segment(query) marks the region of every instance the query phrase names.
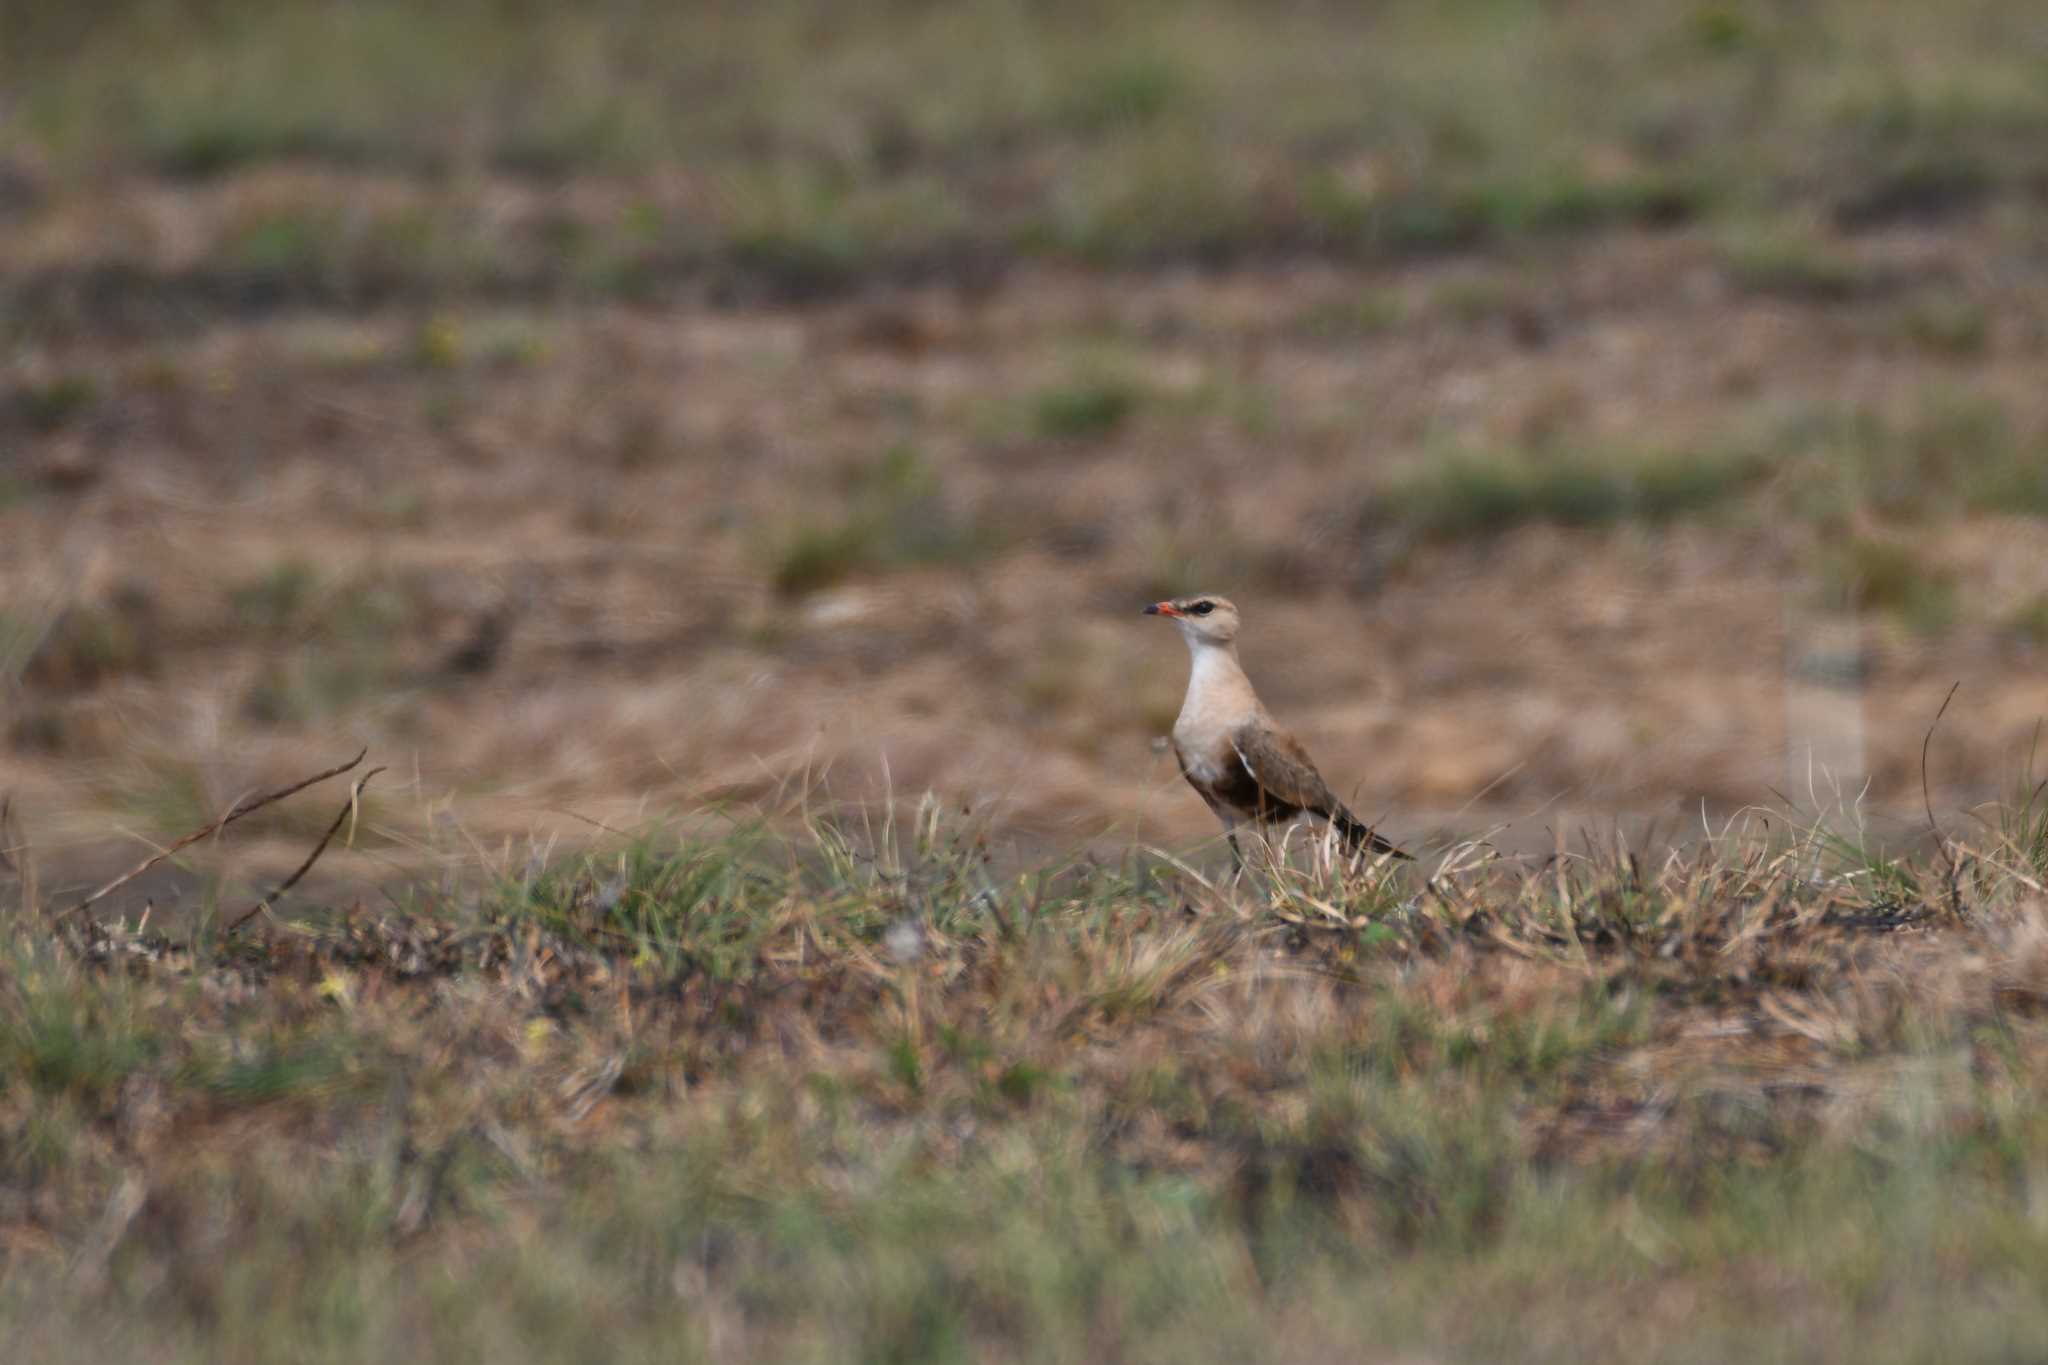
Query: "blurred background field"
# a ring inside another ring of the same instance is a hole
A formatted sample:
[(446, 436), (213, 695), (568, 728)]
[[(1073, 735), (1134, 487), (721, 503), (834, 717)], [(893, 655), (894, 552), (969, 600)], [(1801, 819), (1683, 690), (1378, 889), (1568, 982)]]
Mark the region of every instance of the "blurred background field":
[(1179, 644), (1134, 612), (1167, 591), (1224, 589), (1247, 608), (1252, 675), (1354, 803), (1411, 842), (1502, 824), (1503, 845), (1550, 848), (1556, 829), (1612, 819), (1692, 829), (1751, 803), (1855, 804), (1878, 826), (1918, 810), (1921, 738), (1950, 683), (1962, 682), (1927, 771), (1945, 810), (2012, 791), (2048, 693), (2048, 24), (2022, 0), (1763, 3), (967, 4), (106, 3), (14, 3), (0, 52), (0, 650), (6, 782), (53, 875), (88, 873), (201, 822), (240, 793), (368, 746), (397, 769), (357, 843), (360, 875), (529, 835), (547, 839), (817, 785), (848, 802), (932, 789), (995, 815), (1014, 840), (1189, 843), (1210, 827), (1159, 748), (1185, 676)]
[[(2048, 1335), (2048, 811), (2034, 739), (2048, 703), (2048, 22), (2040, 0), (1486, 0), (661, 4), (648, 0), (0, 0), (0, 1358), (22, 1362), (348, 1360), (2022, 1360)], [(1185, 653), (1141, 604), (1193, 589), (1236, 598), (1252, 677), (1354, 808), (1424, 856), (1401, 869), (1343, 869), (1311, 850), (1227, 884), (1212, 822), (1160, 744), (1181, 699)], [(77, 892), (265, 790), (363, 749), (386, 770), (301, 891), (229, 931), (334, 819), (340, 784), (268, 806), (78, 914)]]

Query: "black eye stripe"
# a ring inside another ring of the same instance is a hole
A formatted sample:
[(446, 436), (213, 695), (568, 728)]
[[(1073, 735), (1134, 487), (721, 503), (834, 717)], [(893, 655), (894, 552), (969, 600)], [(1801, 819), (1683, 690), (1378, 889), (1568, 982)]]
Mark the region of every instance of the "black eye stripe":
[(1206, 615), (1213, 611), (1215, 603), (1205, 600), (1194, 604), (1190, 610), (1194, 615)]

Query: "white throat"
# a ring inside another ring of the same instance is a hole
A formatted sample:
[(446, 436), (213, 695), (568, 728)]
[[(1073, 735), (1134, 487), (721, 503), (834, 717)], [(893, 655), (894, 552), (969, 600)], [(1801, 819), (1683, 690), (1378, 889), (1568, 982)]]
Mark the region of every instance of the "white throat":
[(1223, 670), (1234, 672), (1241, 671), (1237, 663), (1233, 645), (1222, 644), (1202, 639), (1190, 633), (1185, 633), (1184, 638), (1191, 656), (1191, 686), (1194, 679)]
[(1250, 694), (1249, 683), (1237, 658), (1234, 644), (1207, 641), (1185, 631), (1184, 637), (1190, 652), (1191, 665), (1183, 711), (1184, 715), (1209, 710), (1218, 705), (1227, 705), (1241, 694)]

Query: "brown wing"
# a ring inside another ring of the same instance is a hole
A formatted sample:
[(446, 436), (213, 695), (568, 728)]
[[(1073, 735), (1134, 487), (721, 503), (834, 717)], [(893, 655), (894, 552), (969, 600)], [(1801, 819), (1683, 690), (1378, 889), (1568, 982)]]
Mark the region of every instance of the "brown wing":
[(1331, 822), (1352, 848), (1390, 854), (1405, 861), (1411, 857), (1358, 820), (1328, 789), (1300, 742), (1265, 721), (1253, 721), (1232, 734), (1232, 743), (1243, 768), (1255, 784), (1259, 799), (1269, 818), (1284, 819), (1303, 809), (1322, 816)]
[(1302, 809), (1325, 815), (1342, 808), (1335, 800), (1302, 745), (1294, 737), (1264, 721), (1252, 721), (1232, 733), (1231, 742), (1244, 769), (1256, 783), (1266, 802), (1278, 812)]

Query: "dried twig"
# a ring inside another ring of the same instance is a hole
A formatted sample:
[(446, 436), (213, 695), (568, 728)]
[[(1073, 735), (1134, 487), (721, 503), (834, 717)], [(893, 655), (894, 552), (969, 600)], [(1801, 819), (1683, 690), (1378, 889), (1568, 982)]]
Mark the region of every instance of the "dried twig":
[(349, 761), (267, 794), (238, 800), (218, 819), (169, 845), (53, 917), (54, 924), (82, 911), (183, 849), (211, 836), (229, 824), (257, 810), (289, 797), (313, 785), (348, 771), (359, 765), (367, 754), (367, 747)]
[(1934, 732), (1961, 685), (1958, 679), (1952, 686), (1923, 738), (1920, 767), (1923, 805), (1930, 827), (1937, 840), (1937, 847), (1946, 869), (1946, 886), (1951, 915), (1961, 918), (1960, 870), (1948, 839), (1938, 824), (1932, 810), (1927, 771), (1929, 750)]
[(367, 771), (352, 786), (349, 797), (319, 841), (298, 868), (268, 894), (225, 926), (224, 932), (233, 933), (249, 920), (269, 908), (271, 904), (298, 883), (314, 865), (344, 824), (358, 810), (360, 795), (371, 779), (387, 768), (380, 766)]

